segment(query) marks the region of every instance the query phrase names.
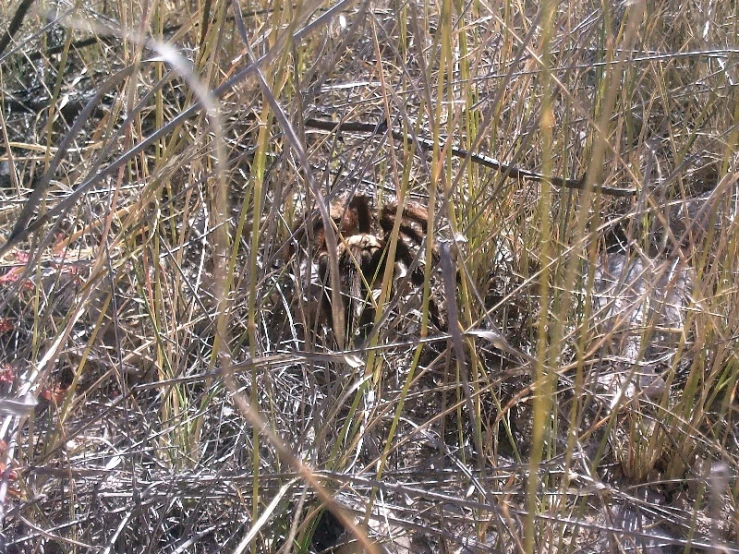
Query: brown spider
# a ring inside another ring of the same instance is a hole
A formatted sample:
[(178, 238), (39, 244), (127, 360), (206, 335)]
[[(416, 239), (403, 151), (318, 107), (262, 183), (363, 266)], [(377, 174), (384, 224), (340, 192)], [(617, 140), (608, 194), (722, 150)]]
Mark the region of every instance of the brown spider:
[[(380, 285), (387, 260), (387, 252), (398, 209), (398, 202), (392, 202), (384, 205), (375, 218), (370, 207), (370, 198), (362, 194), (355, 194), (348, 201), (345, 197), (337, 200), (330, 206), (330, 215), (338, 231), (338, 244), (334, 246), (338, 256), (342, 298), (348, 330), (358, 332), (370, 325), (374, 319), (374, 290)], [(300, 223), (294, 235), (299, 243), (304, 244), (307, 235), (310, 243), (307, 259), (314, 262), (316, 281), (308, 285), (308, 303), (306, 313), (306, 325), (311, 328), (324, 323), (333, 326), (330, 299), (330, 292), (326, 290), (330, 268), (328, 250), (332, 245), (327, 244), (323, 221), (319, 214)], [(422, 246), (428, 227), (428, 213), (424, 206), (408, 201), (403, 208), (394, 262), (404, 269), (412, 267), (417, 253)], [(423, 285), (423, 271), (416, 263), (416, 268), (411, 272), (410, 279), (415, 286)], [(431, 308), (432, 321), (440, 328), (444, 325), (439, 316), (437, 305), (433, 302)], [(378, 235), (374, 231), (379, 223)]]

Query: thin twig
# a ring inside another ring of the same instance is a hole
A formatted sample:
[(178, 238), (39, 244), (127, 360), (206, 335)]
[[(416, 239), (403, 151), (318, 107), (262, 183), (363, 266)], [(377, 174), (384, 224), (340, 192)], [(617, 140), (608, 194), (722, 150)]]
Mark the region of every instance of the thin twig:
[[(461, 148), (452, 146), (451, 151), (453, 156), (463, 159), (469, 158), (471, 162), (491, 168), (502, 173), (507, 177), (538, 182), (547, 181), (555, 186), (581, 190), (585, 189), (586, 179), (585, 174), (577, 179), (543, 175), (543, 174), (509, 165), (483, 154), (473, 153)], [(378, 124), (355, 122), (337, 122), (310, 118), (305, 121), (305, 126), (317, 129), (334, 132), (377, 133), (378, 129)], [(415, 142), (426, 151), (433, 151), (433, 141), (419, 137), (415, 139), (402, 131), (392, 130), (391, 135), (397, 140), (409, 142)], [(628, 197), (636, 195), (636, 190), (595, 185), (592, 189), (603, 194), (618, 197)]]
[(24, 18), (33, 3), (34, 0), (22, 0), (15, 13), (11, 22), (10, 23), (6, 32), (0, 39), (0, 57), (11, 41), (13, 37), (21, 27)]

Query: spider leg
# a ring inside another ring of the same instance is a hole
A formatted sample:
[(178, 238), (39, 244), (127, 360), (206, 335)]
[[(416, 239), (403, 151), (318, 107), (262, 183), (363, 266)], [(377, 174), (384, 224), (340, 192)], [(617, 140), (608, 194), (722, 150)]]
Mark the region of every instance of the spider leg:
[(348, 318), (351, 322), (350, 328), (355, 333), (373, 322), (375, 311), (374, 298), (371, 297), (377, 270), (376, 260), (381, 252), (382, 246), (378, 239), (374, 236), (369, 234), (359, 234), (348, 238), (339, 246), (341, 263), (342, 278), (345, 284), (343, 288), (347, 291), (348, 301)]
[[(410, 272), (410, 280), (417, 287), (424, 286), (425, 272), (422, 262), (427, 258), (422, 254), (429, 225), (428, 212), (424, 207), (414, 202), (407, 202), (402, 210), (396, 249), (395, 261), (405, 266)], [(444, 331), (448, 327), (445, 314), (444, 299), (432, 286), (429, 298), (429, 315), (432, 323), (440, 330)], [(379, 215), (379, 222), (384, 234), (384, 238), (386, 242), (390, 240), (398, 212), (398, 202), (391, 202), (381, 209)], [(438, 252), (434, 250), (431, 254), (431, 263), (436, 264), (439, 260)]]

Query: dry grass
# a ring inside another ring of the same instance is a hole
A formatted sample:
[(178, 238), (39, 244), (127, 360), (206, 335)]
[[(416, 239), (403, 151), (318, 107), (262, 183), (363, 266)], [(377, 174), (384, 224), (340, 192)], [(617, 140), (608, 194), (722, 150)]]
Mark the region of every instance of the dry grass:
[[(737, 183), (737, 7), (734, 2), (523, 3), (401, 3), (253, 3), (33, 5), (0, 55), (0, 225), (3, 231), (0, 385), (6, 398), (37, 398), (35, 409), (20, 413), (2, 399), (5, 464), (0, 499), (7, 552), (312, 552), (328, 546), (341, 530), (372, 552), (737, 552), (739, 446), (736, 433), (739, 237), (734, 219)], [(365, 337), (328, 327), (305, 330), (304, 272), (293, 230), (304, 215), (351, 191), (371, 195), (378, 207), (397, 197), (427, 205), (433, 230), (418, 258), (427, 278), (420, 288), (387, 269), (381, 277), (374, 330)], [(452, 153), (452, 145), (549, 176), (586, 178), (580, 190), (508, 176)], [(311, 118), (378, 125), (375, 133), (329, 132), (307, 125)], [(429, 323), (433, 295), (446, 297), (452, 323), (448, 333)], [(431, 254), (440, 243), (459, 275), (444, 283)], [(11, 21), (19, 6), (5, 1), (0, 20)], [(609, 187), (635, 192), (633, 196), (611, 197)]]

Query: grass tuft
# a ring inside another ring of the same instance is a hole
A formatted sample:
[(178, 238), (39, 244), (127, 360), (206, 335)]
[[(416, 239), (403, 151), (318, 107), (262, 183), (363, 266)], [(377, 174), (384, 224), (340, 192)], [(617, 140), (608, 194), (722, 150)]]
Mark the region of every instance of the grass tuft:
[[(0, 396), (1, 434), (0, 530), (9, 551), (321, 552), (345, 542), (349, 552), (518, 552), (737, 552), (737, 400), (739, 324), (737, 198), (737, 16), (733, 2), (519, 3), (510, 2), (364, 3), (314, 1), (306, 3), (89, 4), (34, 11), (28, 2), (0, 3), (0, 161)], [(407, 268), (395, 263), (405, 232), (399, 219), (387, 237), (386, 263), (359, 285), (373, 316), (360, 333), (342, 303), (347, 294), (339, 250), (329, 247), (323, 272), (309, 255), (315, 231), (300, 222), (320, 221), (329, 246), (347, 240), (331, 219), (331, 205), (352, 193), (368, 196), (374, 213), (391, 202), (421, 204), (429, 210), (428, 232)], [(331, 318), (316, 317), (320, 295), (330, 300)]]

